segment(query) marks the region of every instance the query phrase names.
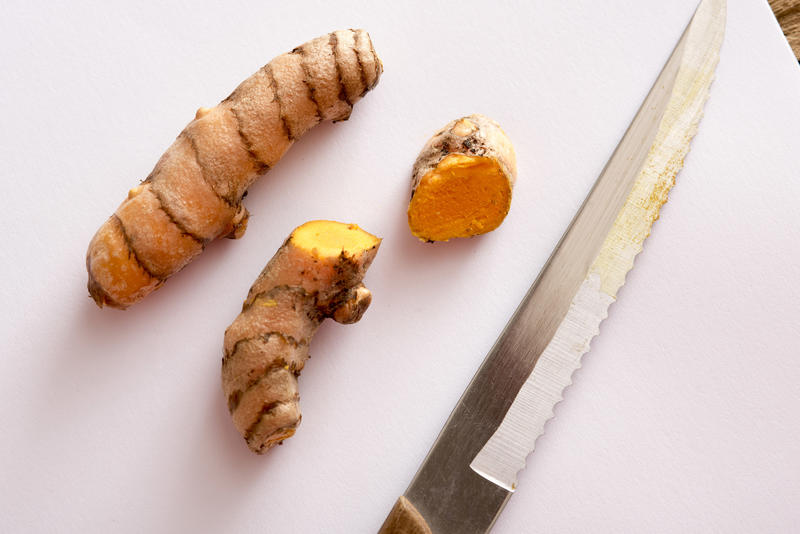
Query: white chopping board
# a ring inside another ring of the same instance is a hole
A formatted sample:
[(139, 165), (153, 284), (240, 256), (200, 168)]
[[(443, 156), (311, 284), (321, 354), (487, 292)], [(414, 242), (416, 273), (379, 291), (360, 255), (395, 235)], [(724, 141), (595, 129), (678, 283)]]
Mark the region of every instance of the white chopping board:
[[(547, 257), (629, 123), (694, 10), (695, 0), (617, 0), (609, 2), (452, 3), (270, 2), (41, 5), (11, 1), (0, 16), (0, 147), (2, 196), (0, 251), (0, 478), (0, 532), (374, 532), (408, 483), (462, 391)], [(494, 532), (788, 532), (800, 522), (800, 222), (800, 71), (765, 1), (729, 0), (728, 32), (703, 123), (663, 213), (547, 432), (540, 442)], [(385, 65), (384, 77), (345, 123), (321, 125), (300, 141), (276, 168), (251, 189), (246, 204), (253, 216), (243, 240), (218, 242), (156, 293), (126, 312), (97, 309), (85, 291), (84, 251), (93, 232), (151, 167), (200, 106), (213, 105), (270, 58), (333, 29), (367, 28)], [(319, 217), (354, 222), (385, 239), (366, 280), (375, 297), (362, 322), (351, 326), (325, 324), (312, 343), (312, 357), (299, 382), (304, 420), (296, 436), (263, 457), (251, 454), (231, 424), (219, 385), (222, 335), (261, 268), (296, 224)], [(427, 246), (410, 237), (405, 220), (411, 164), (426, 139), (448, 120), (476, 111), (497, 119), (516, 144), (520, 174), (510, 214), (498, 231), (480, 238)]]

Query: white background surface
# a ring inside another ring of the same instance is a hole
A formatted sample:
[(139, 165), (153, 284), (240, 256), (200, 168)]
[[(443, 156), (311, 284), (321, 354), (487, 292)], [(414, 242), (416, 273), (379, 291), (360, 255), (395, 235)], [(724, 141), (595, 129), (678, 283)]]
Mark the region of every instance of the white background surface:
[[(540, 268), (621, 136), (693, 12), (696, 0), (573, 2), (427, 4), (342, 2), (158, 3), (134, 7), (119, 3), (5, 3), (0, 18), (0, 159), (2, 163), (0, 338), (0, 530), (86, 532), (373, 532), (410, 480), (456, 400)], [(567, 395), (519, 479), (519, 489), (496, 525), (496, 532), (787, 532), (800, 523), (800, 230), (797, 218), (800, 187), (800, 71), (765, 1), (730, 0), (727, 37), (705, 118), (661, 218)], [(385, 76), (345, 123), (321, 125), (298, 143), (245, 200), (253, 218), (243, 240), (218, 242), (159, 291), (126, 312), (97, 309), (85, 293), (84, 252), (94, 231), (152, 165), (201, 105), (213, 105), (270, 58), (320, 34), (347, 26), (368, 28), (385, 66)], [(218, 382), (222, 337), (252, 281), (293, 227), (315, 217), (356, 222), (385, 240), (366, 281), (376, 298), (358, 325), (325, 324), (312, 344), (312, 359), (300, 380), (304, 420), (296, 436), (262, 458), (249, 452), (229, 420)], [(431, 246), (413, 240), (404, 222), (411, 164), (428, 136), (450, 119), (473, 112), (487, 113), (501, 123), (517, 146), (520, 175), (510, 215), (498, 231), (480, 238)]]

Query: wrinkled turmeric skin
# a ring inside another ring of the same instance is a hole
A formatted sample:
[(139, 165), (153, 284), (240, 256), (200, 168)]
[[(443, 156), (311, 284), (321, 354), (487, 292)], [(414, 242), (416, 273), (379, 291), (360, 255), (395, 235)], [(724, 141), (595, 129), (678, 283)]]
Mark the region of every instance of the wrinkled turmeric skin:
[(423, 241), (447, 241), (452, 238), (469, 237), (489, 232), (497, 228), (509, 212), (513, 187), (516, 177), (516, 159), (510, 140), (495, 122), (481, 115), (471, 115), (451, 122), (428, 141), (415, 163), (412, 178), (412, 194), (408, 209), (408, 222), (412, 234)]

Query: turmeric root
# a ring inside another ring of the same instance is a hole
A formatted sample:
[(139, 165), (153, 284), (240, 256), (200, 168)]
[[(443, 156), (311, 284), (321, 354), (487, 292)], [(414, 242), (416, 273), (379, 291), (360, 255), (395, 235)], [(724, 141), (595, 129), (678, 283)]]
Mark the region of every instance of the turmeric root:
[(408, 222), (413, 235), (424, 241), (446, 241), (452, 238), (479, 235), (493, 230), (500, 225), (509, 211), (513, 187), (517, 174), (515, 153), (510, 141), (497, 123), (482, 115), (474, 114), (451, 122), (429, 140), (415, 162), (412, 175), (412, 194), (408, 209)]
[(373, 48), (369, 35), (361, 29), (335, 32), (308, 42), (288, 53), (278, 56), (241, 84), (215, 108), (199, 108), (195, 117), (162, 156), (149, 176), (138, 186), (130, 190), (128, 197), (100, 228), (90, 243), (87, 254), (88, 286), (90, 294), (98, 305), (125, 308), (155, 290), (202, 251), (209, 242), (220, 237), (239, 238), (247, 228), (248, 212), (240, 203), (247, 189), (259, 175), (274, 166), (294, 142), (322, 120), (342, 121), (348, 118), (355, 103), (376, 85), (382, 72), (382, 65)]
[(225, 332), (222, 366), (222, 386), (234, 424), (252, 451), (260, 454), (294, 434), (301, 418), (298, 402), (297, 378), (309, 355), (309, 342), (323, 320), (329, 317), (340, 323), (349, 324), (359, 320), (371, 302), (371, 292), (361, 283), (366, 271), (377, 253), (381, 240), (355, 225), (329, 221), (311, 221), (297, 228), (269, 262), (251, 288), (240, 314)]

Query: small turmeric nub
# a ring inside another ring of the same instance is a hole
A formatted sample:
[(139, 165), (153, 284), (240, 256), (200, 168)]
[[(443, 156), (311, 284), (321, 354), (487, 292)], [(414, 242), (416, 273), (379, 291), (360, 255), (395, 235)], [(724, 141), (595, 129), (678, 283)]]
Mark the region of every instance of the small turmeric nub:
[(509, 211), (513, 187), (516, 177), (516, 163), (513, 148), (506, 135), (495, 122), (481, 115), (472, 115), (451, 122), (427, 143), (414, 165), (412, 196), (408, 209), (408, 221), (412, 234), (424, 241), (446, 241), (452, 238), (469, 237), (492, 231), (500, 225)]

